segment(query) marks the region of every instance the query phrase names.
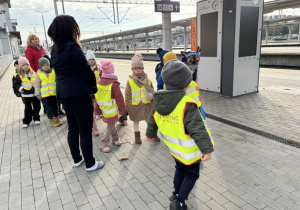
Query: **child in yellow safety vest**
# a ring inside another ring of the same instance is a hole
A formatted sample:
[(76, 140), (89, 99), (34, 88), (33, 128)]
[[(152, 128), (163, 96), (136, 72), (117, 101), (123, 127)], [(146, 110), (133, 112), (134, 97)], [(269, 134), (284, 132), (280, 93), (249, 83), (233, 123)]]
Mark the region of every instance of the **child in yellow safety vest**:
[[(19, 72), (18, 68), (19, 70), (18, 60), (15, 60), (14, 65), (15, 69), (15, 73), (13, 74), (12, 81), (12, 88), (15, 80), (16, 80), (16, 76), (18, 75), (18, 70)], [(14, 92), (17, 97), (21, 97), (21, 93), (17, 90), (15, 92), (15, 90), (13, 87)]]
[[(153, 95), (154, 91), (152, 83), (144, 71), (143, 59), (141, 54), (136, 53), (132, 59), (131, 66), (132, 74), (130, 75), (126, 85), (125, 92), (125, 101), (126, 109), (129, 115), (131, 121), (133, 121), (133, 124), (135, 136), (135, 144), (142, 144), (141, 137), (139, 127), (139, 121), (147, 121), (149, 117), (153, 104)], [(160, 140), (156, 135), (156, 141)]]
[(211, 139), (207, 128), (197, 106), (196, 102), (190, 97), (185, 92), (192, 80), (192, 76), (188, 67), (180, 61), (172, 60), (165, 64), (161, 73), (167, 89), (154, 93), (154, 106), (148, 121), (146, 136), (146, 140), (150, 142), (154, 141), (157, 131), (159, 131), (169, 151), (175, 160), (176, 166), (174, 181), (174, 190), (170, 199), (170, 210), (183, 210), (187, 209), (185, 202), (194, 186), (196, 181), (199, 177), (200, 161), (205, 161), (211, 159), (211, 154), (214, 150), (214, 143)]
[(200, 55), (201, 50), (199, 46), (197, 47), (197, 51), (192, 51), (184, 52), (186, 51), (181, 51), (182, 57), (182, 62), (186, 64), (189, 68), (191, 72), (193, 79), (186, 92), (190, 96), (195, 100), (198, 106), (202, 116), (204, 120), (206, 119), (206, 115), (201, 101), (200, 90), (199, 86), (197, 82), (198, 69), (198, 65), (200, 61)]
[(19, 71), (15, 78), (13, 85), (14, 90), (15, 92), (17, 91), (21, 93), (22, 100), (25, 105), (24, 117), (23, 122), (23, 128), (27, 128), (33, 119), (35, 125), (39, 125), (40, 123), (40, 116), (39, 114), (41, 107), (39, 99), (34, 95), (35, 91), (34, 84), (36, 76), (34, 72), (31, 68), (28, 60), (24, 57), (20, 57), (18, 60), (19, 67)]
[(39, 68), (37, 72), (37, 76), (35, 82), (35, 94), (38, 99), (42, 101), (43, 104), (47, 114), (50, 124), (50, 126), (55, 127), (59, 127), (62, 123), (59, 117), (59, 111), (58, 102), (56, 96), (56, 77), (54, 69), (51, 69), (49, 60), (43, 57), (38, 60)]
[[(90, 69), (94, 72), (96, 79), (97, 82), (101, 79), (102, 75), (102, 71), (101, 66), (96, 63), (96, 58), (94, 54), (93, 54), (91, 50), (88, 50), (86, 56), (86, 58), (90, 67), (92, 68)], [(97, 105), (96, 100), (94, 100), (94, 112), (93, 125), (92, 129), (93, 135), (98, 136), (99, 136), (99, 133), (95, 119), (96, 117), (95, 113), (95, 109)]]
[[(121, 146), (121, 142), (115, 125), (121, 115), (124, 115), (125, 111), (125, 105), (123, 96), (120, 88), (120, 84), (116, 75), (114, 75), (114, 65), (109, 61), (105, 61), (103, 60), (100, 62), (103, 70), (102, 79), (97, 82), (98, 91), (95, 95), (97, 105), (95, 108), (95, 114), (98, 115), (102, 114), (102, 118), (103, 122), (107, 124), (107, 126), (102, 137), (100, 141), (99, 147), (104, 153), (110, 152), (109, 141), (111, 136), (113, 144), (117, 146)], [(125, 119), (124, 124), (127, 125), (127, 121)]]

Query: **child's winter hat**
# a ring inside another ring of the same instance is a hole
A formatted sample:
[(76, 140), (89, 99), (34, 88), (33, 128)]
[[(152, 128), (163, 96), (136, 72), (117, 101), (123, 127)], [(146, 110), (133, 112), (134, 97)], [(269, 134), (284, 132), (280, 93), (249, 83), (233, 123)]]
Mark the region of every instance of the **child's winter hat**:
[(143, 58), (141, 54), (140, 53), (136, 53), (132, 59), (130, 60), (132, 60), (131, 65), (131, 69), (136, 68), (140, 68), (144, 69), (143, 60)]
[(158, 48), (156, 51), (157, 54), (161, 62), (163, 63), (163, 56), (170, 51), (164, 50), (162, 48)]
[(114, 68), (113, 64), (109, 61), (101, 60), (100, 63), (102, 67), (102, 69), (103, 75), (112, 74), (114, 74)]
[(94, 54), (93, 54), (91, 50), (87, 50), (87, 52), (86, 57), (87, 61), (91, 59), (96, 59)]
[(172, 52), (170, 52), (166, 53), (163, 57), (163, 62), (165, 65), (168, 61), (173, 60), (177, 60), (177, 58), (176, 54)]
[(19, 57), (18, 62), (20, 67), (21, 67), (26, 64), (29, 64), (29, 62), (27, 58), (23, 57)]
[(179, 61), (175, 60), (171, 60), (165, 64), (162, 70), (162, 78), (165, 84), (167, 90), (182, 90), (187, 87), (191, 83), (192, 79), (192, 75), (191, 75), (189, 67), (183, 63)]
[(48, 59), (43, 57), (38, 60), (39, 68), (42, 68), (46, 63), (50, 65), (50, 63)]

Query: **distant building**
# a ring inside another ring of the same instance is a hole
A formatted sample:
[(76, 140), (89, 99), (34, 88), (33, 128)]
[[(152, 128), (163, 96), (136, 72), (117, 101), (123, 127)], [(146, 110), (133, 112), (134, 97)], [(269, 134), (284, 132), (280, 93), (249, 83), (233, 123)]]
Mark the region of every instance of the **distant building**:
[(21, 36), (19, 31), (17, 31), (16, 27), (18, 24), (16, 19), (11, 19), (10, 17), (9, 8), (11, 8), (10, 0), (0, 0), (0, 56), (12, 54), (14, 57), (20, 55), (20, 45), (22, 44), (21, 40)]

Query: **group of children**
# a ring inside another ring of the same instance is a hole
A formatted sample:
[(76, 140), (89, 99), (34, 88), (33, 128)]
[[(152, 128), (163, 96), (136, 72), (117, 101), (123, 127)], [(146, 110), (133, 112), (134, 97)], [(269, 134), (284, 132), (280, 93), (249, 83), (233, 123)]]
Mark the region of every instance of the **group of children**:
[(23, 122), (23, 128), (27, 128), (33, 120), (35, 125), (40, 125), (40, 117), (39, 113), (41, 109), (41, 101), (47, 114), (47, 116), (50, 122), (50, 126), (57, 127), (61, 125), (62, 123), (59, 117), (59, 106), (56, 97), (56, 84), (55, 73), (54, 69), (50, 67), (49, 57), (46, 56), (39, 59), (38, 63), (40, 67), (36, 73), (31, 69), (29, 61), (25, 57), (21, 57), (14, 63), (16, 70), (15, 74), (13, 76), (13, 88), (14, 92), (17, 97), (22, 97), (22, 100), (25, 106)]
[[(96, 116), (102, 114), (102, 119), (107, 125), (99, 145), (100, 149), (104, 152), (110, 152), (109, 141), (111, 136), (113, 145), (121, 146), (121, 142), (115, 124), (120, 120), (127, 126), (127, 112), (133, 124), (136, 144), (142, 143), (139, 127), (139, 121), (146, 121), (147, 125), (146, 140), (150, 142), (161, 141), (157, 135), (158, 129), (169, 150), (175, 160), (176, 166), (174, 181), (174, 190), (170, 198), (170, 210), (182, 210), (187, 209), (186, 201), (199, 176), (200, 162), (211, 159), (211, 154), (214, 150), (214, 142), (212, 138), (205, 122), (205, 114), (202, 106), (199, 87), (196, 81), (193, 80), (193, 75), (195, 79), (195, 68), (190, 68), (182, 62), (176, 60), (176, 55), (171, 52), (166, 52), (162, 57), (163, 66), (159, 71), (157, 78), (163, 80), (163, 91), (155, 92), (151, 81), (144, 71), (143, 57), (137, 52), (131, 60), (131, 69), (132, 71), (126, 84), (125, 93), (125, 103), (120, 88), (120, 84), (117, 77), (114, 74), (114, 65), (109, 61), (100, 61), (102, 73), (98, 82), (98, 91), (95, 95), (95, 110), (94, 112)], [(95, 57), (90, 50), (87, 54), (87, 59), (93, 71), (101, 68), (96, 66)], [(96, 77), (101, 74), (95, 72)]]
[[(137, 52), (131, 60), (131, 73), (127, 82), (125, 90), (125, 101), (117, 77), (114, 73), (114, 65), (109, 61), (102, 60), (98, 66), (94, 53), (88, 50), (86, 58), (97, 80), (97, 87), (98, 91), (94, 96), (94, 119), (101, 116), (103, 121), (107, 126), (100, 141), (99, 147), (103, 153), (110, 152), (109, 142), (111, 137), (113, 145), (118, 146), (122, 144), (115, 125), (118, 121), (127, 126), (127, 114), (133, 122), (135, 140), (136, 144), (142, 144), (139, 122), (144, 120), (147, 124), (146, 140), (150, 142), (161, 140), (157, 135), (158, 130), (176, 162), (176, 170), (174, 180), (174, 186), (175, 190), (170, 198), (170, 210), (187, 209), (185, 201), (199, 176), (199, 166), (201, 161), (209, 160), (214, 147), (214, 143), (201, 112), (201, 99), (198, 85), (192, 78), (193, 70), (191, 71), (188, 66), (181, 62), (176, 60), (176, 54), (167, 51), (162, 57), (163, 66), (159, 71), (157, 78), (163, 81), (163, 90), (155, 92), (151, 81), (145, 72), (142, 55)], [(13, 79), (13, 87), (17, 96), (21, 96), (25, 105), (25, 116), (23, 120), (23, 128), (28, 127), (33, 118), (35, 125), (40, 124), (40, 99), (46, 110), (51, 126), (57, 127), (62, 123), (59, 118), (58, 107), (56, 96), (55, 70), (50, 67), (50, 62), (45, 58), (39, 59), (39, 69), (36, 75), (32, 70), (26, 58), (20, 57), (15, 65), (17, 69)], [(95, 136), (99, 135), (95, 119), (92, 131)]]
[[(141, 144), (142, 142), (139, 127), (139, 121), (147, 121), (152, 110), (154, 89), (151, 81), (144, 71), (143, 59), (141, 54), (137, 53), (131, 60), (131, 66), (132, 74), (129, 75), (125, 90), (125, 101), (121, 91), (117, 76), (114, 73), (114, 65), (109, 61), (102, 60), (99, 65), (97, 65), (95, 55), (88, 49), (86, 56), (88, 62), (97, 79), (97, 85), (98, 91), (95, 95), (94, 100), (94, 119), (101, 115), (103, 122), (108, 124), (100, 141), (99, 148), (105, 153), (110, 152), (109, 141), (111, 137), (112, 143), (117, 146), (122, 145), (116, 128), (116, 124), (118, 121), (127, 126), (127, 115), (129, 115), (131, 121), (133, 121), (135, 136), (135, 144)], [(93, 130), (93, 134), (98, 137), (99, 133), (96, 123), (94, 121)], [(161, 141), (156, 134), (155, 141)]]

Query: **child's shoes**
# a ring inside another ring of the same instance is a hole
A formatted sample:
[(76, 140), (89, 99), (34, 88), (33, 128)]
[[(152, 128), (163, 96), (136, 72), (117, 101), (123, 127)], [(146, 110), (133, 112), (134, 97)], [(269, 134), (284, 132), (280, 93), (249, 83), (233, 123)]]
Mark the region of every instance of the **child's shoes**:
[(95, 136), (99, 136), (99, 134), (100, 136), (99, 131), (93, 131), (93, 135)]
[(121, 141), (119, 140), (112, 143), (116, 146), (121, 146)]
[(62, 123), (59, 117), (59, 116), (55, 117), (54, 118), (55, 122), (59, 125), (57, 126), (62, 125)]
[(50, 125), (52, 127), (58, 127), (59, 125), (60, 124), (56, 123), (54, 119), (49, 119)]
[(110, 151), (110, 148), (108, 147), (104, 147), (103, 149), (102, 147), (102, 152), (107, 153), (111, 152)]
[(138, 144), (142, 144), (141, 138), (140, 131), (136, 131), (135, 134), (135, 143)]
[(187, 210), (187, 205), (184, 203), (181, 204), (178, 200), (175, 200), (171, 202), (170, 205), (170, 210)]
[(160, 140), (160, 139), (156, 134), (156, 137), (154, 139), (155, 142), (159, 142)]
[(175, 193), (175, 190), (174, 192), (173, 190), (172, 195), (169, 199), (171, 202), (177, 200), (178, 197), (177, 196)]

